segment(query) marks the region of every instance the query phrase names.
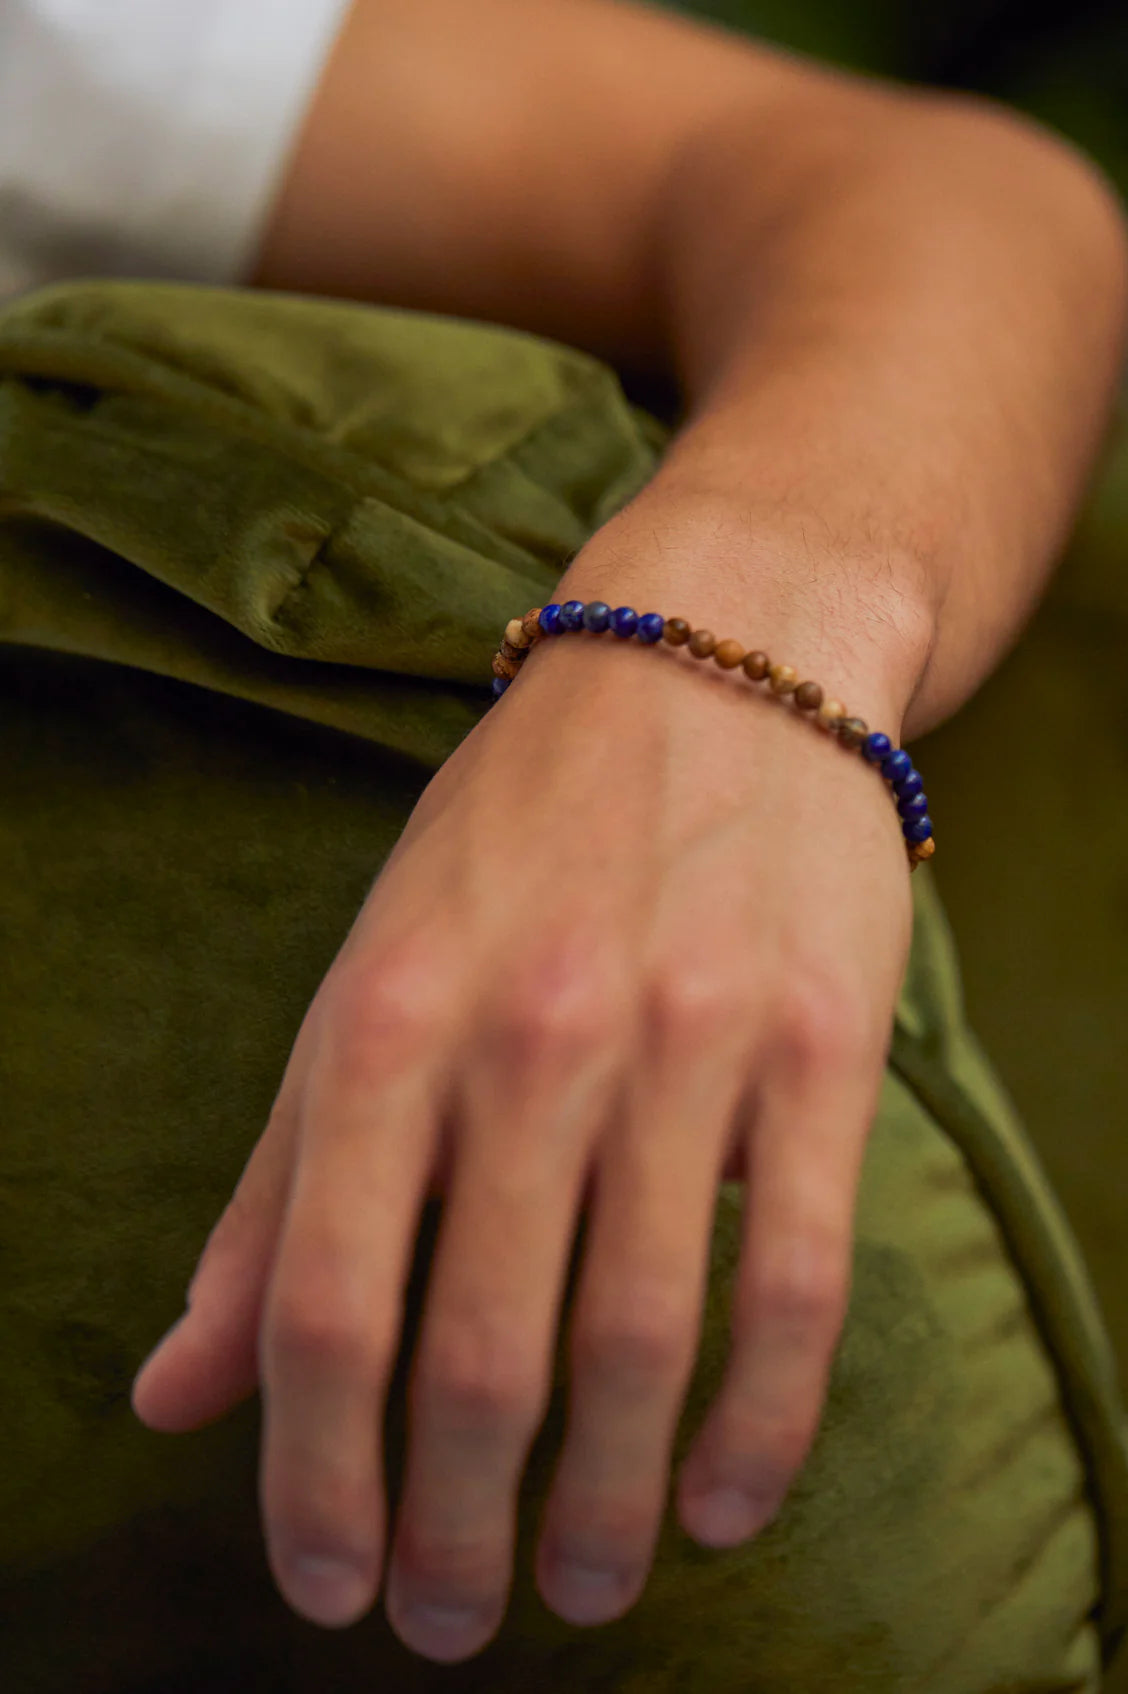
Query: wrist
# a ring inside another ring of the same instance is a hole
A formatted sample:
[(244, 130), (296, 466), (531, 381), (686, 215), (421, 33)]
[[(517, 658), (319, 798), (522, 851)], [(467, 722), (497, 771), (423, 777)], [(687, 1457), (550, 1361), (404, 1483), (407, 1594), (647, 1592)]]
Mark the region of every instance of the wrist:
[[(571, 584), (557, 584), (560, 597), (511, 620), (494, 658), (493, 697), (499, 700), (532, 659), (532, 676), (523, 686), (536, 725), (538, 704), (554, 730), (566, 722), (578, 745), (590, 749), (591, 734), (623, 751), (643, 740), (643, 765), (667, 770), (688, 753), (695, 779), (710, 788), (709, 767), (730, 773), (720, 787), (737, 796), (763, 783), (767, 772), (786, 770), (791, 783), (792, 756), (787, 740), (801, 716), (823, 731), (807, 742), (856, 754), (886, 779), (911, 871), (934, 853), (935, 845), (923, 780), (909, 753), (902, 749), (900, 714), (893, 695), (866, 677), (849, 704), (827, 695), (821, 683), (759, 649), (749, 649), (733, 636), (721, 637), (683, 618), (623, 604), (617, 609), (574, 578)], [(739, 668), (752, 684), (767, 684), (774, 711), (761, 716), (740, 698), (747, 690), (721, 673)], [(819, 789), (826, 804), (843, 767), (823, 766)], [(817, 756), (795, 767), (801, 787), (818, 768)], [(648, 660), (640, 660), (639, 648), (658, 648)]]
[(924, 575), (918, 560), (897, 557), (892, 550), (836, 549), (815, 544), (821, 522), (808, 514), (755, 514), (750, 501), (659, 486), (657, 479), (594, 535), (571, 562), (551, 593), (552, 601), (599, 599), (686, 620), (692, 626), (767, 652), (773, 663), (787, 664), (869, 724), (899, 742), (904, 721), (926, 672), (935, 639), (936, 621), (920, 590)]

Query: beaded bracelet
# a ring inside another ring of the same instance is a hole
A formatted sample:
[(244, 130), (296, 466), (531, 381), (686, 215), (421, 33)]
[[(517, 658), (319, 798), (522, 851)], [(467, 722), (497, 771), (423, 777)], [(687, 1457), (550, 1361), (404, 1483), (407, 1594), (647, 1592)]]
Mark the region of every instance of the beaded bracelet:
[(936, 851), (922, 780), (906, 751), (893, 748), (889, 736), (871, 731), (862, 719), (850, 716), (838, 699), (825, 700), (823, 688), (811, 681), (799, 682), (794, 667), (772, 663), (764, 651), (745, 651), (735, 639), (718, 640), (708, 629), (692, 630), (684, 618), (665, 618), (656, 613), (639, 614), (631, 607), (610, 608), (605, 602), (572, 600), (535, 608), (509, 622), (492, 663), (494, 701), (505, 692), (534, 645), (545, 636), (583, 630), (598, 634), (609, 629), (624, 639), (636, 635), (643, 644), (652, 645), (663, 639), (672, 647), (687, 646), (695, 658), (711, 658), (726, 671), (740, 666), (751, 682), (767, 679), (772, 692), (779, 696), (793, 695), (796, 706), (848, 749), (856, 749), (889, 782), (902, 823), (911, 871)]

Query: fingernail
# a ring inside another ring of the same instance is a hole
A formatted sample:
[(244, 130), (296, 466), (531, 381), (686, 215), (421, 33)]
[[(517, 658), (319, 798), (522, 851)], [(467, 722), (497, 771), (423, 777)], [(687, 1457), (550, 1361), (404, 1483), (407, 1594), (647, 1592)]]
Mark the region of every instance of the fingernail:
[(429, 1650), (457, 1647), (465, 1636), (479, 1632), (483, 1621), (483, 1612), (475, 1607), (446, 1607), (419, 1604), (408, 1608), (403, 1617), (404, 1630), (412, 1639)]
[(425, 1635), (430, 1635), (433, 1630), (454, 1635), (479, 1623), (481, 1616), (476, 1606), (412, 1606), (405, 1614), (404, 1620), (409, 1630), (420, 1630)]
[(753, 1535), (761, 1523), (763, 1515), (762, 1505), (744, 1492), (730, 1488), (721, 1488), (688, 1501), (688, 1513), (694, 1525), (694, 1535), (718, 1546), (726, 1547), (735, 1545)]
[(354, 1566), (338, 1559), (319, 1556), (297, 1558), (290, 1567), (292, 1575), (287, 1585), (288, 1592), (301, 1611), (323, 1625), (336, 1626), (355, 1621), (368, 1606), (370, 1599), (368, 1579)]

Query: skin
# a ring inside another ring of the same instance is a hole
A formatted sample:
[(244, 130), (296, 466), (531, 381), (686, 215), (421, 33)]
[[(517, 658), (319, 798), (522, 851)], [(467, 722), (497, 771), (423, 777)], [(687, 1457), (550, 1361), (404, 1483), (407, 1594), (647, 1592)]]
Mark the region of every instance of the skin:
[[(522, 1464), (543, 1417), (566, 1261), (581, 1208), (591, 1222), (571, 1332), (570, 1422), (537, 1553), (536, 1583), (548, 1607), (579, 1626), (622, 1616), (643, 1592), (669, 1490), (671, 1443), (695, 1355), (717, 1184), (745, 1183), (746, 1217), (727, 1379), (673, 1488), (679, 1523), (705, 1546), (736, 1545), (778, 1513), (814, 1439), (849, 1298), (854, 1204), (911, 935), (910, 881), (899, 821), (879, 776), (788, 707), (685, 653), (583, 635), (547, 641), (428, 785), (303, 1020), (269, 1121), (197, 1264), (187, 1317), (135, 1380), (133, 1410), (154, 1430), (192, 1431), (260, 1391), (264, 1414), (260, 1494), (268, 1558), (281, 1592), (303, 1617), (351, 1624), (382, 1595), (391, 1626), (408, 1646), (442, 1663), (479, 1653), (505, 1616)], [(994, 108), (850, 78), (646, 7), (593, 0), (360, 0), (328, 65), (263, 236), (257, 283), (503, 322), (679, 379), (690, 416), (650, 484), (570, 561), (553, 595), (676, 614), (794, 665), (899, 744), (949, 717), (995, 667), (1036, 604), (1069, 529), (1107, 423), (1128, 320), (1128, 262), (1122, 214), (1093, 168), (1056, 139)], [(420, 1204), (441, 1194), (443, 1220), (412, 1377), (406, 1484), (396, 1524), (386, 1521), (381, 1424)], [(300, 1550), (351, 1559), (358, 1583), (336, 1606), (294, 1568)], [(420, 1614), (423, 1606), (470, 1610), (462, 1624)], [(566, 1574), (567, 1562), (606, 1573), (604, 1586)], [(714, 1486), (747, 1502), (705, 1510)]]

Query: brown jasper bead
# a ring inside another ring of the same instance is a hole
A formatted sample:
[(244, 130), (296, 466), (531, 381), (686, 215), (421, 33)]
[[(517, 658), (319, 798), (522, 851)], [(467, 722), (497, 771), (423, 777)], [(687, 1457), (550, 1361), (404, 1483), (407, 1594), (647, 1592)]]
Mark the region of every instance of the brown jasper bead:
[(539, 623), (539, 617), (543, 608), (535, 607), (525, 614), (521, 621), (523, 630), (529, 637), (533, 643), (544, 634)]
[(716, 648), (717, 642), (715, 635), (707, 629), (696, 629), (690, 635), (688, 644), (690, 652), (697, 658), (707, 658), (711, 656)]
[(672, 646), (684, 645), (689, 641), (691, 632), (689, 623), (684, 619), (676, 617), (665, 620), (663, 631), (663, 639)]
[(789, 665), (777, 664), (770, 667), (769, 675), (769, 684), (772, 692), (778, 695), (784, 695), (794, 690), (797, 684), (798, 677), (795, 669)]
[(734, 639), (727, 638), (718, 642), (713, 653), (713, 658), (718, 665), (726, 669), (733, 669), (743, 661), (745, 651), (739, 642)]
[(797, 706), (803, 710), (815, 710), (823, 703), (823, 688), (813, 681), (806, 681), (798, 685), (795, 691), (795, 701)]
[(839, 701), (834, 699), (824, 700), (816, 714), (816, 720), (824, 729), (833, 730), (838, 720), (846, 715), (846, 707)]
[(500, 653), (496, 653), (492, 661), (492, 671), (495, 676), (511, 679), (517, 675), (520, 668), (519, 663), (505, 657)]
[(859, 718), (842, 718), (837, 725), (838, 736), (842, 744), (850, 748), (857, 748), (869, 733), (868, 726), (865, 721)]
[(751, 681), (760, 681), (768, 674), (770, 666), (770, 660), (767, 654), (759, 650), (755, 650), (746, 654), (742, 663), (742, 668)]
[(930, 858), (935, 852), (935, 842), (934, 837), (929, 837), (923, 842), (911, 844), (911, 855), (917, 863)]
[(524, 629), (524, 620), (520, 618), (512, 618), (506, 626), (504, 634), (505, 640), (513, 647), (519, 649), (527, 648), (530, 644), (531, 638)]
[(503, 639), (500, 649), (502, 656), (518, 663), (524, 660), (528, 654), (529, 648), (516, 646), (507, 639)]

